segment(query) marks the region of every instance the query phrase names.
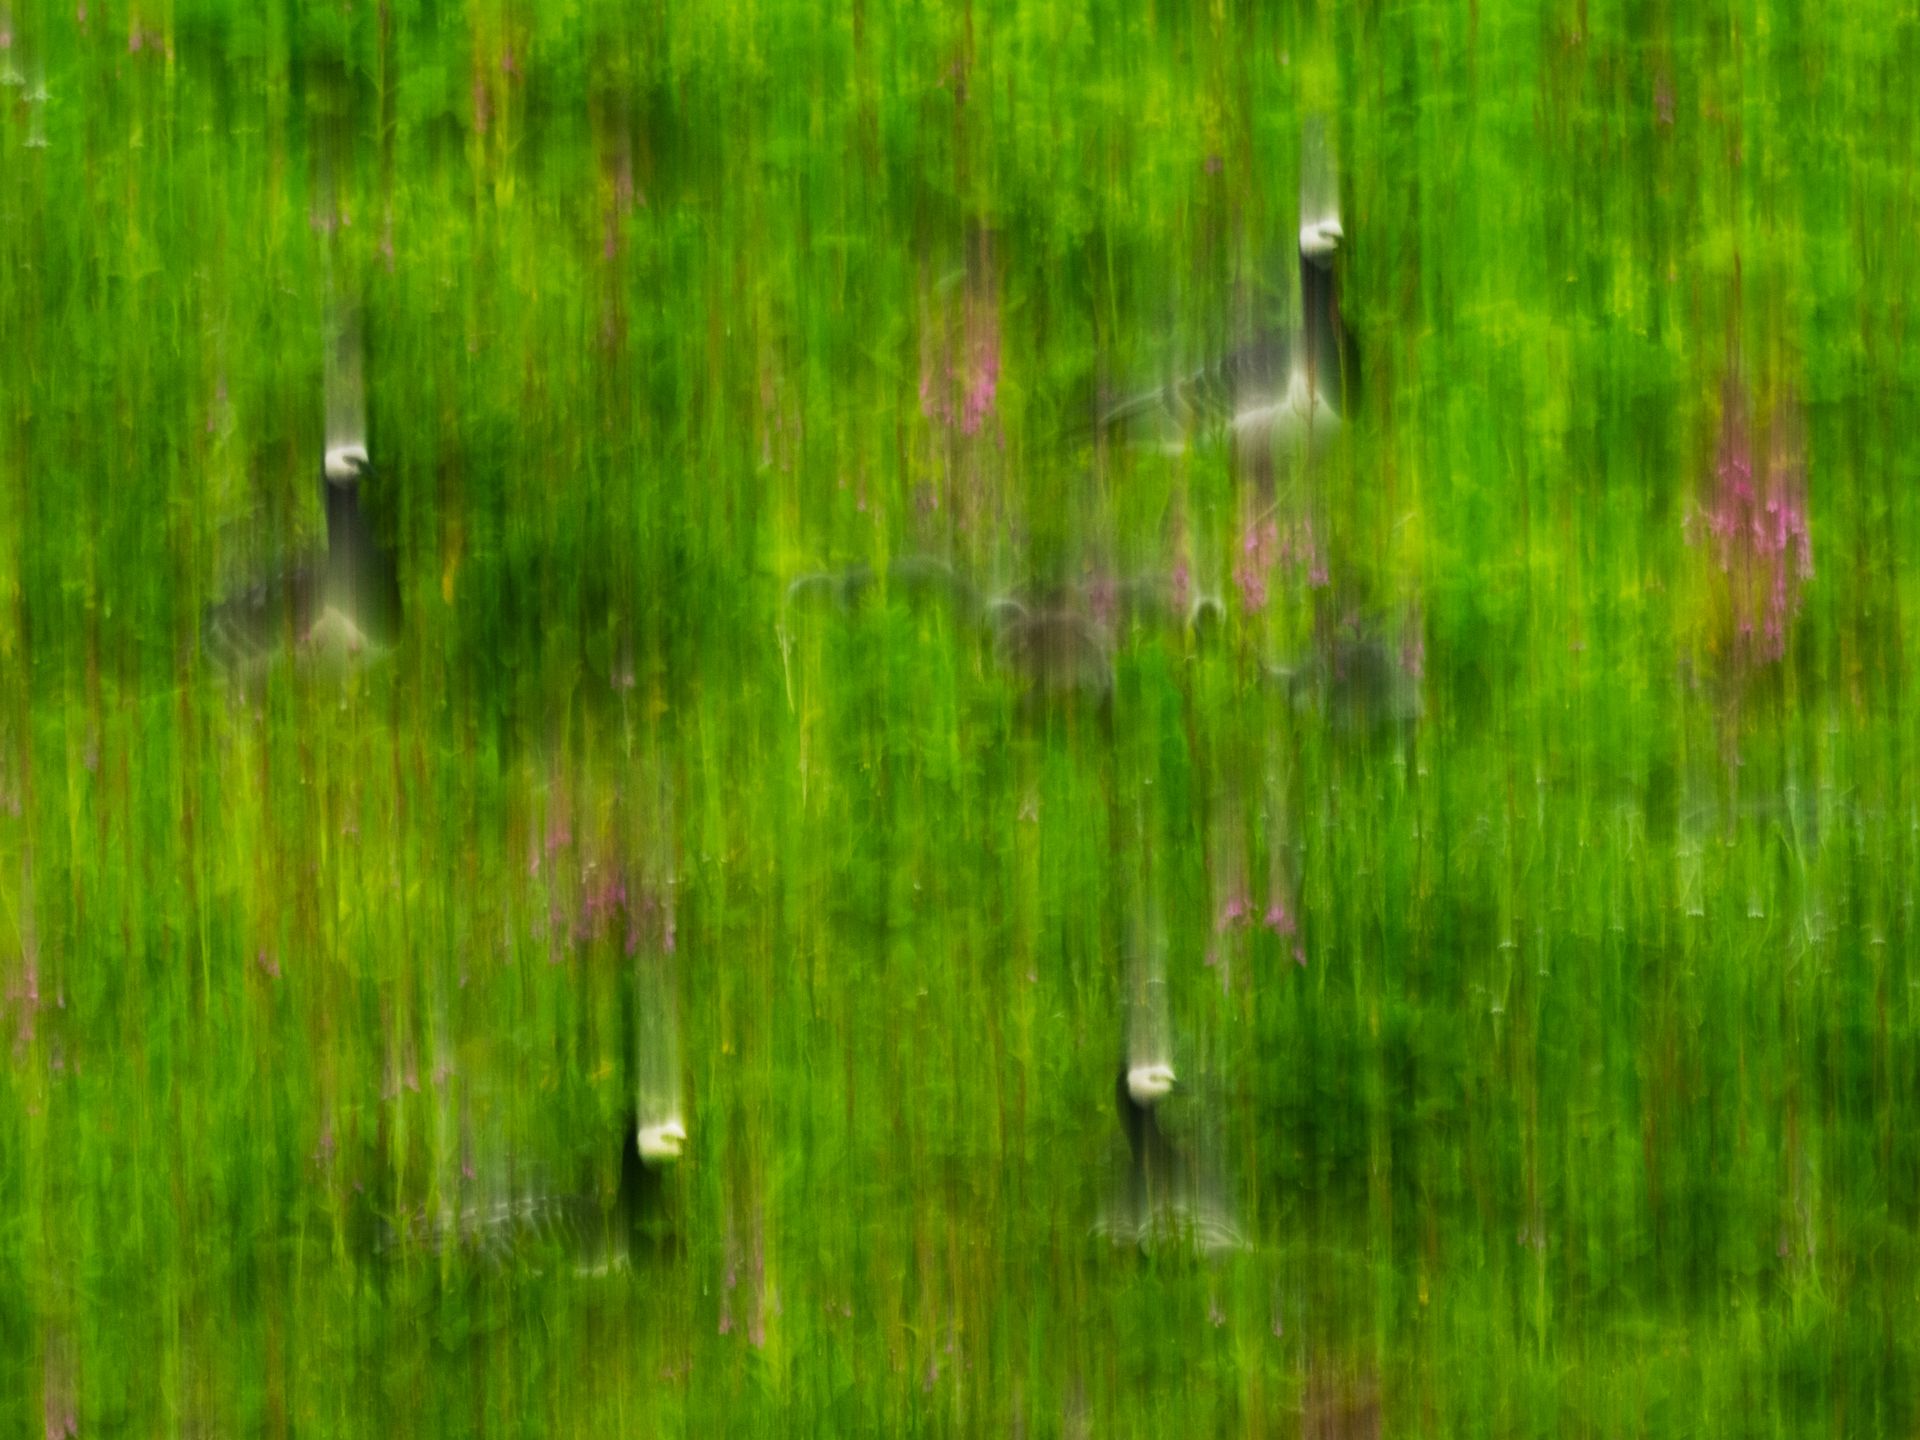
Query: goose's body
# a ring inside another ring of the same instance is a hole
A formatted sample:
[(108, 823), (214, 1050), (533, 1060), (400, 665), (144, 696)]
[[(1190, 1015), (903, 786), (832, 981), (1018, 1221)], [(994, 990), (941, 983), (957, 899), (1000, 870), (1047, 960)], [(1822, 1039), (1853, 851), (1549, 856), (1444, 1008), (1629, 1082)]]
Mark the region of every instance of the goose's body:
[(1337, 634), (1299, 664), (1269, 667), (1269, 677), (1285, 687), (1295, 706), (1317, 710), (1338, 729), (1356, 734), (1376, 734), (1412, 726), (1421, 719), (1423, 704), (1418, 676), (1411, 673), (1390, 644), (1378, 634), (1348, 632)]
[(383, 1252), (455, 1250), (492, 1266), (542, 1265), (556, 1259), (582, 1274), (605, 1274), (624, 1269), (641, 1254), (659, 1247), (670, 1235), (666, 1202), (670, 1171), (685, 1141), (685, 1129), (676, 1118), (642, 1126), (631, 1120), (624, 1126), (621, 1165), (615, 1193), (606, 1197), (590, 1184), (571, 1191), (535, 1189), (451, 1208), (437, 1216), (403, 1216), (385, 1230), (379, 1247)]
[(1005, 601), (995, 608), (994, 654), (1002, 666), (1019, 679), (1028, 693), (1046, 700), (1078, 695), (1104, 699), (1111, 689), (1113, 637), (1110, 623), (1057, 595), (1031, 608), (1016, 601)]
[[(942, 560), (911, 555), (895, 559), (885, 572), (886, 593), (912, 603), (944, 606), (960, 623), (982, 627), (990, 637), (994, 658), (1002, 668), (1019, 679), (1028, 693), (1051, 699), (1074, 693), (1105, 695), (1111, 683), (1112, 626), (1072, 588), (1058, 588), (1039, 594), (1018, 590), (985, 596)], [(825, 604), (845, 611), (880, 593), (879, 574), (867, 565), (836, 572), (820, 572), (797, 577), (786, 589), (788, 608), (801, 611)]]
[(322, 488), (327, 534), (326, 553), (306, 556), (284, 570), (209, 608), (203, 631), (208, 656), (227, 670), (243, 674), (258, 670), (289, 650), (297, 657), (322, 661), (351, 659), (390, 646), (398, 637), (401, 605), (397, 573), (391, 552), (379, 541), (362, 507), (362, 480), (369, 467), (364, 446), (329, 447), (322, 466)]
[(1208, 1256), (1246, 1248), (1246, 1242), (1214, 1187), (1204, 1181), (1189, 1157), (1163, 1132), (1158, 1108), (1175, 1083), (1172, 1068), (1163, 1062), (1137, 1062), (1122, 1069), (1115, 1087), (1116, 1106), (1130, 1154), (1124, 1185), (1096, 1230), (1116, 1244), (1134, 1246), (1151, 1253), (1184, 1252)]
[[(1113, 658), (1133, 623), (1171, 627), (1203, 640), (1216, 631), (1226, 612), (1217, 596), (1189, 595), (1166, 574), (1097, 578), (1077, 583), (981, 590), (943, 561), (918, 554), (896, 558), (884, 572), (884, 593), (912, 605), (944, 606), (956, 621), (985, 633), (996, 665), (1016, 681), (1029, 702), (1051, 704), (1080, 699), (1103, 704), (1113, 689)], [(792, 580), (785, 591), (788, 612), (796, 615), (823, 609), (850, 610), (882, 594), (881, 573), (865, 565), (844, 570), (807, 573)]]
[(1314, 173), (1330, 164), (1320, 126), (1310, 126), (1303, 142), (1303, 180), (1298, 248), (1298, 312), (1288, 324), (1263, 326), (1245, 343), (1202, 367), (1109, 407), (1099, 417), (1102, 431), (1175, 454), (1197, 443), (1224, 439), (1248, 462), (1326, 442), (1349, 420), (1358, 387), (1358, 354), (1340, 309), (1336, 263), (1347, 242), (1331, 175)]
[[(888, 593), (915, 603), (947, 604), (963, 615), (972, 613), (980, 601), (970, 585), (943, 561), (918, 554), (895, 558), (885, 571)], [(871, 565), (857, 565), (844, 570), (809, 573), (795, 578), (786, 589), (786, 603), (790, 609), (818, 608), (824, 605), (843, 610), (852, 610), (878, 593), (880, 574)]]
[(1213, 362), (1112, 407), (1101, 417), (1104, 428), (1172, 455), (1196, 445), (1224, 440), (1238, 452), (1331, 441), (1348, 413), (1348, 375), (1354, 356), (1353, 342), (1339, 316), (1332, 266), (1341, 233), (1336, 220), (1317, 228), (1311, 250), (1303, 232), (1301, 263), (1303, 322), (1299, 330), (1271, 330)]
[(539, 1261), (551, 1255), (564, 1256), (580, 1273), (603, 1273), (628, 1263), (617, 1215), (592, 1195), (536, 1193), (467, 1206), (432, 1220), (422, 1217), (395, 1229), (388, 1248), (408, 1247), (432, 1253), (451, 1248), (491, 1266), (506, 1268)]

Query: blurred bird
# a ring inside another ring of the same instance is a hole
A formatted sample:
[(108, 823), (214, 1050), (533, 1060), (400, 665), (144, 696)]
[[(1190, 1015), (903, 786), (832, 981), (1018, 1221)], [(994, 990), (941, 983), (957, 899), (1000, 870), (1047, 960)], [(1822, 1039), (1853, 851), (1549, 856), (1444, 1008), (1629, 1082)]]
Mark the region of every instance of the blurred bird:
[(1160, 1122), (1160, 1107), (1178, 1083), (1171, 1065), (1160, 1059), (1123, 1064), (1115, 1085), (1116, 1106), (1129, 1150), (1129, 1167), (1120, 1199), (1097, 1228), (1116, 1244), (1132, 1244), (1150, 1252), (1186, 1250), (1204, 1256), (1246, 1248), (1246, 1242), (1232, 1220), (1216, 1187), (1201, 1175), (1191, 1158), (1167, 1136)]
[(1129, 1193), (1135, 1217), (1148, 1216), (1156, 1194), (1165, 1192), (1173, 1182), (1179, 1156), (1158, 1124), (1157, 1107), (1173, 1090), (1177, 1078), (1171, 1066), (1161, 1061), (1123, 1066), (1116, 1085), (1117, 1110), (1129, 1147), (1131, 1162)]
[(998, 597), (986, 608), (993, 633), (994, 656), (1001, 666), (1020, 679), (1029, 696), (1045, 701), (1080, 695), (1105, 700), (1112, 687), (1113, 622), (1091, 611), (1071, 589), (1059, 588), (1028, 600), (1011, 595)]
[(1409, 663), (1406, 644), (1398, 647), (1378, 632), (1352, 617), (1326, 632), (1308, 655), (1293, 664), (1266, 666), (1268, 678), (1285, 689), (1295, 708), (1317, 710), (1332, 727), (1350, 734), (1385, 735), (1416, 724), (1424, 711), (1417, 665)]
[[(1103, 702), (1111, 694), (1114, 653), (1134, 624), (1172, 624), (1203, 641), (1215, 633), (1225, 611), (1217, 598), (1204, 595), (1187, 600), (1166, 576), (1152, 574), (1128, 579), (1097, 576), (1079, 583), (1021, 584), (984, 593), (943, 561), (920, 555), (896, 558), (885, 572), (885, 593), (913, 605), (940, 605), (962, 623), (979, 626), (988, 636), (996, 664), (1018, 681), (1030, 700), (1046, 703), (1081, 698)], [(844, 571), (808, 573), (789, 583), (786, 595), (789, 612), (829, 607), (847, 612), (881, 593), (879, 572), (861, 565)]]
[(1316, 1360), (1309, 1365), (1304, 1395), (1301, 1431), (1303, 1440), (1377, 1440), (1382, 1432), (1381, 1394), (1377, 1376), (1367, 1369), (1340, 1371), (1322, 1360)]
[[(614, 1158), (610, 1147), (581, 1156), (570, 1185), (539, 1172), (505, 1180), (483, 1168), (478, 1187), (470, 1188), (471, 1171), (441, 1179), (440, 1194), (449, 1196), (436, 1211), (398, 1209), (376, 1198), (367, 1208), (375, 1219), (373, 1251), (385, 1258), (410, 1251), (453, 1252), (494, 1267), (567, 1265), (580, 1275), (604, 1275), (626, 1269), (648, 1256), (667, 1256), (678, 1247), (672, 1211), (672, 1175), (689, 1139), (678, 1084), (678, 1031), (670, 967), (657, 955), (639, 961), (620, 976), (619, 1026), (603, 1073), (620, 1074), (626, 1098), (618, 1137), (618, 1166), (609, 1190), (605, 1162)], [(390, 1194), (395, 1167), (380, 1162), (388, 1153), (384, 1139), (371, 1171), (376, 1185)]]
[[(1171, 1059), (1166, 985), (1160, 973), (1158, 941), (1149, 937), (1136, 944), (1130, 965), (1127, 1051), (1114, 1086), (1115, 1105), (1129, 1152), (1123, 1181), (1095, 1229), (1117, 1244), (1129, 1244), (1151, 1253), (1187, 1251), (1205, 1256), (1245, 1247), (1219, 1186), (1162, 1128), (1161, 1108), (1179, 1084)], [(1155, 924), (1148, 918), (1144, 934), (1153, 937)]]
[(1177, 454), (1203, 439), (1225, 437), (1242, 456), (1264, 455), (1305, 446), (1317, 435), (1329, 434), (1350, 418), (1357, 393), (1357, 352), (1340, 310), (1336, 261), (1347, 245), (1324, 125), (1316, 120), (1307, 125), (1302, 142), (1302, 187), (1297, 261), (1299, 311), (1294, 323), (1261, 329), (1250, 341), (1200, 369), (1123, 400), (1102, 412), (1099, 425), (1106, 432)]
[(660, 1243), (667, 1229), (668, 1173), (681, 1156), (688, 1134), (678, 1115), (645, 1120), (634, 1110), (624, 1118), (617, 1186), (609, 1198), (590, 1176), (571, 1191), (531, 1187), (501, 1197), (449, 1210), (438, 1216), (403, 1216), (385, 1229), (379, 1248), (384, 1254), (408, 1248), (435, 1251), (453, 1248), (495, 1266), (506, 1267), (560, 1256), (569, 1261), (576, 1273), (598, 1275), (625, 1269), (638, 1254)]
[(398, 636), (401, 602), (393, 555), (380, 544), (361, 506), (361, 482), (369, 467), (364, 447), (355, 445), (328, 448), (323, 465), (322, 493), (327, 529), (327, 553), (304, 557), (280, 573), (212, 606), (205, 619), (204, 642), (208, 656), (225, 668), (242, 674), (267, 664), (289, 643), (296, 655), (337, 659), (391, 646)]
[(364, 480), (370, 472), (362, 342), (357, 307), (336, 294), (329, 301), (323, 377), (326, 440), (322, 458), (321, 492), (327, 539), (325, 553), (299, 556), (283, 569), (209, 608), (202, 637), (207, 655), (219, 665), (243, 676), (264, 667), (289, 649), (299, 658), (337, 661), (391, 646), (400, 635), (401, 597), (393, 554), (381, 543), (363, 507)]
[[(911, 555), (895, 558), (885, 571), (888, 593), (913, 603), (932, 602), (952, 605), (969, 614), (978, 601), (974, 591), (946, 562), (926, 556)], [(799, 576), (788, 584), (785, 598), (788, 609), (816, 609), (824, 604), (843, 611), (853, 609), (876, 595), (880, 574), (870, 565), (861, 565), (838, 571), (815, 572)]]

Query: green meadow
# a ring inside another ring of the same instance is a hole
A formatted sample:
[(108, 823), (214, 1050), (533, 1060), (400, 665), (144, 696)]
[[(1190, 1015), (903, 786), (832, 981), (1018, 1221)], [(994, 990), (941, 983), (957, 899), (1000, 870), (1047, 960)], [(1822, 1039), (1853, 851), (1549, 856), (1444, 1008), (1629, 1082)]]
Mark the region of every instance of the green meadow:
[[(1920, 1429), (1920, 790), (1913, 771), (1920, 473), (1917, 17), (1910, 3), (1426, 0), (1335, 5), (655, 0), (0, 0), (0, 1430), (25, 1435), (1869, 1436)], [(1358, 384), (1306, 454), (1256, 455), (1216, 434), (1151, 446), (1103, 422), (1115, 400), (1229, 349), (1263, 306), (1300, 314), (1302, 189), (1339, 207), (1338, 297)], [(404, 612), (398, 640), (326, 664), (287, 625), (268, 663), (238, 675), (208, 654), (208, 608), (329, 539), (320, 476), (342, 314), (359, 332), (370, 521), (393, 556)], [(650, 1086), (685, 1123), (652, 1245), (588, 1274), (546, 1244), (483, 1254), (457, 1218), (547, 1183), (614, 1204), (625, 1115)], [(1148, 1012), (1180, 1084), (1162, 1106), (1167, 1132), (1208, 1165), (1239, 1243), (1218, 1253), (1114, 1242), (1101, 1225), (1130, 1163), (1114, 1085)], [(1049, 669), (1017, 625), (1051, 604), (1095, 643)]]

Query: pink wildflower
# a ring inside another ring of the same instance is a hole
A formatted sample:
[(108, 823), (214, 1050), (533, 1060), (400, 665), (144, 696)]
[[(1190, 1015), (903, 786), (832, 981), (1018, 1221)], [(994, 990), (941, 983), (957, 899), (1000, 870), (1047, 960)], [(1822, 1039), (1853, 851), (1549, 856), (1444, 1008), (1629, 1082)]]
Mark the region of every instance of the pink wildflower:
[(1264, 609), (1268, 598), (1268, 582), (1272, 572), (1283, 556), (1278, 525), (1271, 519), (1248, 525), (1242, 536), (1239, 556), (1233, 571), (1234, 582), (1239, 591), (1243, 610), (1250, 614), (1257, 614)]
[(1408, 677), (1418, 681), (1424, 675), (1424, 636), (1417, 614), (1409, 622), (1403, 631), (1400, 658), (1401, 668)]
[(1695, 543), (1702, 529), (1724, 580), (1723, 588), (1738, 661), (1748, 664), (1776, 662), (1784, 657), (1789, 629), (1801, 606), (1803, 584), (1812, 577), (1813, 569), (1803, 466), (1794, 450), (1776, 435), (1762, 476), (1756, 476), (1744, 396), (1729, 381), (1709, 503), (1686, 517), (1688, 543)]
[(476, 134), (484, 136), (488, 131), (491, 114), (491, 97), (482, 72), (476, 64), (471, 87), (472, 97), (473, 127)]
[(1171, 581), (1172, 598), (1176, 613), (1183, 614), (1187, 611), (1191, 595), (1191, 577), (1187, 559), (1183, 556), (1177, 560), (1172, 570)]
[(1321, 588), (1328, 583), (1328, 570), (1317, 544), (1311, 519), (1306, 518), (1283, 529), (1275, 519), (1265, 519), (1249, 523), (1241, 538), (1239, 555), (1232, 574), (1240, 594), (1243, 610), (1255, 615), (1265, 608), (1274, 571), (1283, 568), (1305, 569), (1310, 587)]
[(967, 391), (965, 409), (961, 424), (962, 433), (969, 435), (977, 433), (994, 403), (1000, 366), (1000, 340), (997, 322), (987, 326), (971, 347), (975, 369), (973, 382)]
[(1001, 364), (1001, 332), (996, 298), (989, 287), (969, 285), (955, 315), (923, 318), (918, 396), (921, 412), (928, 420), (969, 437), (978, 434), (995, 408)]
[(1119, 586), (1110, 576), (1101, 576), (1094, 579), (1087, 587), (1088, 603), (1095, 619), (1108, 626), (1114, 624), (1119, 615)]

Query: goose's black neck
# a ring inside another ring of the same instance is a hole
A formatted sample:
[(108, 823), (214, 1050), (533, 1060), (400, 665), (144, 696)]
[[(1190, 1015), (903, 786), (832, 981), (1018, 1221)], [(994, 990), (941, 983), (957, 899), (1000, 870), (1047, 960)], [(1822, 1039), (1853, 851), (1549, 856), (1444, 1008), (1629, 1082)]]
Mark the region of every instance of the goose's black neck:
[(397, 634), (401, 606), (397, 572), (391, 552), (379, 542), (363, 510), (361, 500), (363, 465), (352, 477), (343, 480), (322, 476), (328, 538), (327, 577), (327, 602), (344, 611), (366, 635), (384, 644)]
[(1136, 1165), (1143, 1163), (1150, 1157), (1164, 1152), (1166, 1143), (1151, 1107), (1140, 1104), (1134, 1097), (1129, 1086), (1127, 1067), (1123, 1066), (1119, 1073), (1116, 1084), (1116, 1100), (1120, 1118)]
[(1333, 256), (1310, 256), (1303, 250), (1299, 261), (1306, 354), (1316, 392), (1343, 420), (1349, 416), (1354, 362), (1353, 343), (1342, 317)]
[(665, 1176), (661, 1170), (648, 1165), (641, 1155), (638, 1136), (639, 1120), (637, 1113), (629, 1113), (625, 1119), (620, 1179), (616, 1203), (616, 1218), (636, 1254), (642, 1246), (659, 1242), (665, 1238)]

